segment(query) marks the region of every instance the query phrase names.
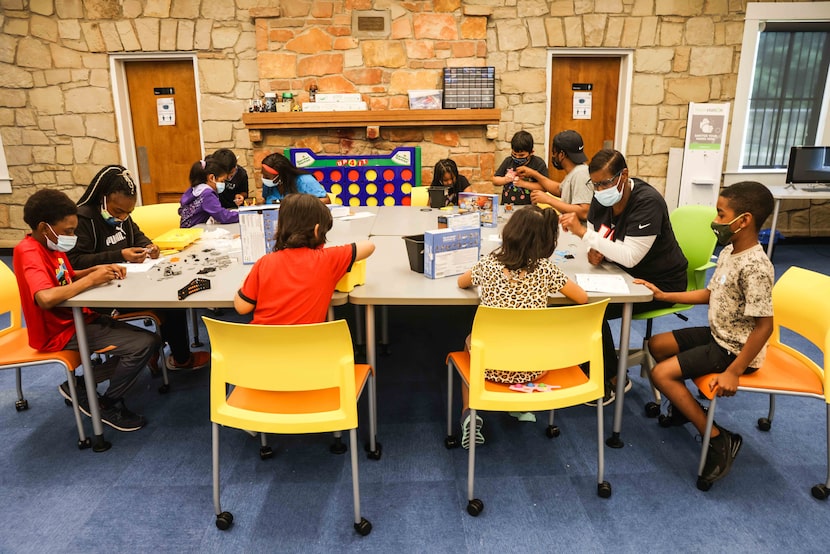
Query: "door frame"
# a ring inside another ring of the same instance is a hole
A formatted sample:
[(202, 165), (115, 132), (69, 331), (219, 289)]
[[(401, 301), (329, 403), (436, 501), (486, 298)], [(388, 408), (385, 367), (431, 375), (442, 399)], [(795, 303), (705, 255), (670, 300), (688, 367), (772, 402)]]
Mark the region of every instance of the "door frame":
[(138, 178), (138, 198), (137, 205), (143, 205), (143, 201), (141, 189), (141, 179), (138, 162), (135, 152), (135, 142), (126, 76), (125, 64), (134, 61), (152, 61), (191, 60), (193, 65), (193, 74), (196, 97), (196, 110), (199, 129), (199, 138), (201, 153), (204, 158), (204, 137), (201, 114), (201, 96), (197, 54), (193, 52), (160, 52), (158, 53), (135, 53), (113, 54), (109, 55), (111, 80), (116, 121), (116, 129), (122, 163), (130, 172)]
[(554, 58), (561, 57), (579, 57), (586, 58), (599, 57), (620, 59), (619, 85), (619, 91), (617, 99), (617, 115), (614, 141), (622, 155), (626, 155), (628, 133), (630, 122), (631, 101), (633, 74), (633, 63), (634, 49), (622, 48), (548, 48), (546, 59), (546, 110), (544, 144), (545, 149), (543, 159), (547, 160), (550, 150), (549, 140), (551, 123), (550, 117), (552, 97), (551, 82), (552, 63)]

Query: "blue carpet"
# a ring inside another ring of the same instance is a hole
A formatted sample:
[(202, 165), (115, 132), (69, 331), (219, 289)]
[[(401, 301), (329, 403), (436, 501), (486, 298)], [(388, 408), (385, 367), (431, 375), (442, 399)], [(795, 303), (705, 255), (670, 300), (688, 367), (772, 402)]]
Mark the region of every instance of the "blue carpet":
[[(538, 414), (538, 423), (520, 422), (504, 414), (484, 413), (486, 444), (477, 449), (476, 494), (486, 505), (478, 519), (466, 514), (467, 451), (446, 449), (446, 352), (461, 348), (475, 312), (471, 307), (436, 308), (390, 308), (390, 354), (379, 357), (379, 439), (384, 448), (381, 461), (367, 460), (362, 448), (368, 432), (365, 400), (361, 405), (360, 469), (362, 513), (375, 527), (367, 538), (353, 532), (349, 457), (329, 454), (330, 435), (268, 437), (276, 456), (264, 462), (258, 456), (259, 440), (237, 430), (221, 429), (222, 506), (236, 516), (229, 532), (215, 529), (212, 503), (208, 372), (172, 373), (170, 393), (158, 395), (160, 381), (145, 373), (127, 398), (128, 406), (147, 415), (149, 426), (135, 434), (104, 430), (114, 447), (104, 454), (78, 450), (73, 417), (55, 388), (66, 377), (54, 366), (24, 370), (24, 390), (31, 409), (16, 413), (14, 373), (0, 371), (0, 516), (5, 524), (0, 536), (0, 552), (439, 552), (642, 552), (647, 551), (826, 552), (830, 534), (830, 503), (812, 499), (809, 488), (827, 475), (823, 402), (779, 396), (772, 430), (766, 434), (755, 427), (756, 418), (766, 415), (767, 397), (745, 393), (719, 403), (717, 422), (744, 435), (744, 445), (730, 475), (703, 494), (695, 488), (699, 443), (691, 426), (663, 430), (642, 412), (651, 392), (635, 366), (630, 371), (634, 389), (626, 395), (621, 450), (605, 449), (606, 479), (614, 486), (611, 499), (596, 496), (596, 443), (595, 410), (582, 406), (556, 412), (556, 423), (563, 432), (557, 439), (545, 438), (546, 414)], [(830, 274), (830, 248), (826, 240), (780, 243), (774, 252), (777, 276), (792, 264)], [(705, 306), (688, 311), (689, 323), (670, 316), (655, 321), (655, 332), (707, 322)], [(630, 344), (641, 343), (644, 323), (635, 323)], [(335, 311), (354, 324), (351, 306)], [(611, 430), (612, 409), (605, 409), (606, 437)], [(460, 400), (455, 386), (454, 413)], [(807, 350), (803, 339), (790, 339)]]

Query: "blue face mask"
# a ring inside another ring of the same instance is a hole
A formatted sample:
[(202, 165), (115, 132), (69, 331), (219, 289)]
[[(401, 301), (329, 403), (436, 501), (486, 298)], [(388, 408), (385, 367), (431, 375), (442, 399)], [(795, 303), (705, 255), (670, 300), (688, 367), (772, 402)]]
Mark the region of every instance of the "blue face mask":
[(71, 235), (58, 235), (51, 226), (47, 222), (47, 225), (57, 239), (57, 243), (53, 242), (47, 235), (46, 238), (48, 248), (54, 251), (66, 253), (73, 249), (75, 247), (77, 240), (77, 236)]
[(221, 181), (216, 181), (218, 182), (215, 182), (217, 194), (221, 194), (225, 189), (225, 182)]
[(512, 156), (511, 157), (512, 161), (515, 166), (522, 166), (528, 163), (530, 159), (530, 157), (520, 158)]
[(619, 187), (621, 176), (615, 186), (599, 191), (595, 191), (594, 198), (602, 205), (606, 207), (612, 207), (621, 200), (623, 196), (623, 192)]

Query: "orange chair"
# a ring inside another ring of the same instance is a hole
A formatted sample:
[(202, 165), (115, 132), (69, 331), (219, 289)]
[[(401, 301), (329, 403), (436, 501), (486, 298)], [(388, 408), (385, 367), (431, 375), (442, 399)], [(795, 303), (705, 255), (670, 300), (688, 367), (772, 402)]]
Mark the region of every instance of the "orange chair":
[[(825, 440), (828, 448), (826, 481), (812, 487), (812, 495), (817, 499), (826, 500), (830, 489), (830, 294), (830, 276), (791, 266), (781, 277), (775, 285), (772, 292), (774, 329), (768, 345), (765, 361), (755, 373), (740, 376), (738, 391), (763, 393), (771, 395), (768, 417), (758, 419), (758, 428), (763, 431), (770, 431), (775, 407), (775, 394), (782, 394), (815, 398), (825, 401), (826, 407)], [(697, 487), (703, 491), (708, 491), (713, 483), (702, 478), (718, 398), (708, 386), (715, 374), (709, 374), (695, 379), (695, 384), (711, 401), (709, 407), (698, 472)], [(795, 348), (782, 343), (781, 328), (798, 333), (820, 349), (823, 354), (823, 368)]]
[(56, 363), (65, 369), (70, 390), (71, 402), (73, 408), (79, 436), (78, 445), (79, 449), (90, 448), (91, 440), (85, 435), (78, 403), (74, 371), (81, 365), (80, 352), (68, 350), (54, 352), (39, 352), (28, 345), (28, 333), (22, 326), (22, 309), (15, 276), (10, 268), (0, 261), (0, 313), (9, 315), (9, 325), (0, 331), (0, 369), (16, 369), (16, 383), (18, 399), (14, 405), (18, 412), (28, 409), (28, 402), (23, 396), (21, 368), (26, 367)]

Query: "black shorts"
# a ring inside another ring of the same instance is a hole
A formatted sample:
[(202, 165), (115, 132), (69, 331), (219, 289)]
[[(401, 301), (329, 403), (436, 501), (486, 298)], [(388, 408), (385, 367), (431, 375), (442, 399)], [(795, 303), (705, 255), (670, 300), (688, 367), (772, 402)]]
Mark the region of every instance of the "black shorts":
[[(723, 373), (737, 356), (717, 344), (712, 335), (710, 327), (694, 327), (690, 328), (679, 329), (672, 331), (673, 336), (679, 347), (677, 358), (684, 378), (691, 379), (711, 373)], [(746, 368), (745, 375), (754, 372), (757, 368)]]

